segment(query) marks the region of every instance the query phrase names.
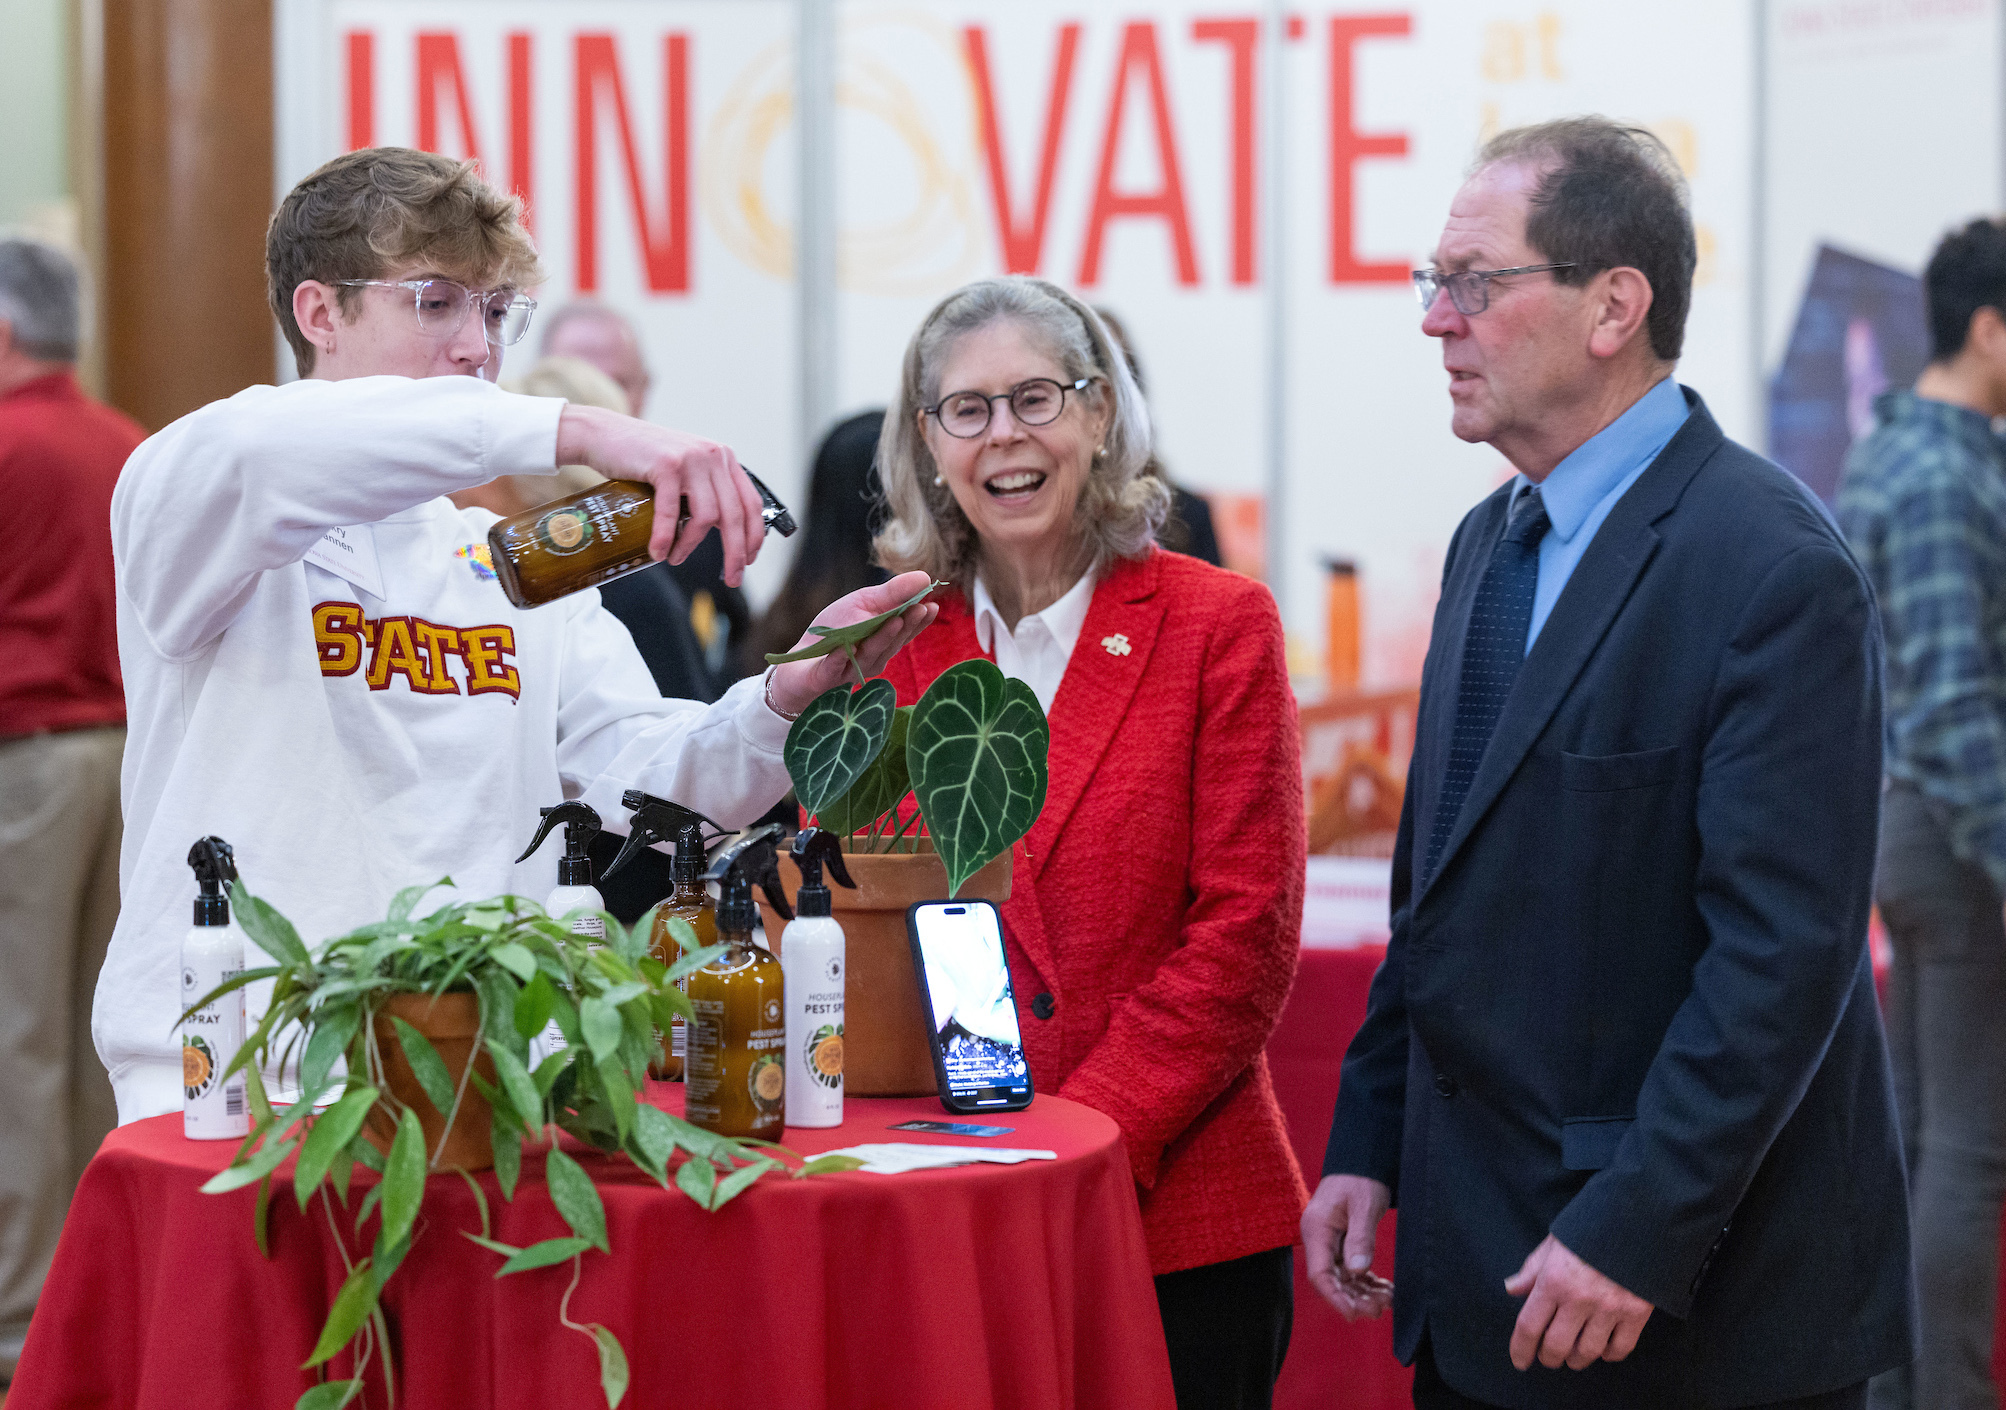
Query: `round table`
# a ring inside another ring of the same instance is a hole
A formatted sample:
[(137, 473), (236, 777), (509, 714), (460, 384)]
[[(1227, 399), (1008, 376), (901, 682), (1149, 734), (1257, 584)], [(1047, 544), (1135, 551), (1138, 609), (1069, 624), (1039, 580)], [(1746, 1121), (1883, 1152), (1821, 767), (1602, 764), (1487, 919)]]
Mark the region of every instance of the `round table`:
[[(570, 1311), (574, 1321), (606, 1323), (623, 1342), (633, 1373), (625, 1408), (820, 1410), (842, 1407), (1171, 1407), (1170, 1376), (1129, 1168), (1112, 1121), (1081, 1105), (1041, 1094), (1029, 1110), (981, 1118), (1015, 1130), (983, 1144), (1054, 1150), (1059, 1159), (895, 1175), (858, 1172), (796, 1180), (770, 1175), (716, 1214), (656, 1185), (627, 1162), (580, 1154), (601, 1185), (613, 1254), (588, 1253)], [(10, 1408), (244, 1406), (287, 1407), (313, 1380), (300, 1370), (344, 1273), (320, 1200), (301, 1213), (282, 1169), (271, 1194), (271, 1259), (260, 1257), (252, 1238), (253, 1189), (209, 1197), (198, 1186), (228, 1162), (235, 1143), (186, 1141), (178, 1113), (123, 1126), (108, 1138), (81, 1181), (10, 1392)], [(400, 1403), (422, 1407), (604, 1407), (593, 1343), (557, 1323), (571, 1264), (494, 1279), (500, 1258), (459, 1235), (479, 1228), (478, 1202), (459, 1175), (433, 1176), (417, 1241), (383, 1297), (393, 1328)], [(786, 1131), (785, 1144), (806, 1155), (865, 1142), (965, 1139), (886, 1129), (903, 1120), (952, 1120), (933, 1099), (850, 1099), (840, 1128)], [(531, 1156), (513, 1202), (503, 1202), (491, 1171), (481, 1176), (499, 1240), (520, 1246), (567, 1233)], [(682, 1087), (650, 1083), (650, 1101), (680, 1113)]]

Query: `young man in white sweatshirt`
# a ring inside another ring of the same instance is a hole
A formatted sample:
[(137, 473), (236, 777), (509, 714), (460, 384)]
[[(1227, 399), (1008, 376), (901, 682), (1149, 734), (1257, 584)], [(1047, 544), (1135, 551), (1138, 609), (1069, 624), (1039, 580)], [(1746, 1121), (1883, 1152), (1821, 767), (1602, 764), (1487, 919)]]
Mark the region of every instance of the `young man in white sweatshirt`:
[[(517, 866), (540, 806), (581, 797), (617, 827), (622, 790), (641, 787), (736, 827), (772, 806), (789, 787), (780, 755), (790, 718), (849, 671), (840, 654), (775, 668), (708, 705), (660, 698), (626, 630), (589, 590), (528, 611), (506, 601), (485, 554), (489, 512), (456, 510), (443, 496), (504, 475), (551, 473), (565, 463), (651, 484), (660, 505), (687, 499), (691, 520), (657, 514), (651, 551), (679, 562), (716, 526), (734, 584), (762, 542), (761, 502), (727, 447), (599, 409), (507, 394), (493, 385), (505, 346), (526, 331), (520, 291), (542, 277), (516, 202), (482, 183), (470, 165), (403, 149), (369, 149), (333, 161), (295, 187), (273, 220), (266, 247), (271, 302), (299, 362), (301, 382), (252, 388), (186, 416), (145, 442), (127, 463), (112, 502), (120, 654), (128, 705), (120, 916), (96, 995), (92, 1029), (125, 1122), (176, 1109), (181, 1100), (179, 948), (195, 891), (186, 859), (191, 843), (212, 832), (232, 843), (246, 884), (292, 919), (309, 945), (380, 917), (398, 888), (451, 875), (461, 895), (545, 894), (555, 882), (554, 847)], [(917, 572), (840, 599), (818, 620), (845, 625), (898, 605), (926, 584)], [(883, 627), (857, 654), (870, 674), (935, 615), (926, 605)]]

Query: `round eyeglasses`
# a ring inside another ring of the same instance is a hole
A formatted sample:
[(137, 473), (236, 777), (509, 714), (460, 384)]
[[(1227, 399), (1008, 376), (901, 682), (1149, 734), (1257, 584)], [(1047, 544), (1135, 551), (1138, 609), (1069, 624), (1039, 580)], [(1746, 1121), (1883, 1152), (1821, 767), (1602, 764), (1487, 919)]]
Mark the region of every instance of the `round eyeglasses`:
[(983, 435), (991, 423), (993, 403), (998, 400), (1008, 400), (1013, 418), (1025, 426), (1042, 426), (1054, 422), (1062, 413), (1066, 393), (1083, 391), (1094, 379), (1082, 378), (1068, 384), (1045, 378), (1034, 378), (1018, 384), (1005, 393), (986, 395), (972, 390), (951, 393), (923, 411), (936, 417), (944, 431), (957, 438), (970, 439)]
[(1424, 309), (1431, 309), (1440, 292), (1446, 289), (1455, 308), (1466, 317), (1474, 317), (1488, 308), (1490, 281), (1500, 277), (1562, 270), (1577, 267), (1573, 262), (1566, 262), (1487, 270), (1468, 270), (1448, 272), (1435, 268), (1412, 270), (1411, 277), (1417, 294)]
[(503, 347), (516, 345), (527, 332), (537, 305), (536, 301), (511, 289), (473, 290), (451, 279), (402, 280), (398, 281), (359, 279), (334, 281), (341, 286), (398, 288), (412, 290), (419, 329), (429, 335), (443, 337), (457, 333), (464, 323), (469, 309), (478, 301), (483, 311), (483, 331), (488, 343)]

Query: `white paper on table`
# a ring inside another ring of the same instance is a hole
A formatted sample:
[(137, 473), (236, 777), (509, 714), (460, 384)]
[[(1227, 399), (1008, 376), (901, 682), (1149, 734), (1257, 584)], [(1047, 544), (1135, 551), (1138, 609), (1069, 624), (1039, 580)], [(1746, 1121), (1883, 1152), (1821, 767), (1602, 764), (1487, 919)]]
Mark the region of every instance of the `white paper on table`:
[(869, 1143), (821, 1153), (854, 1157), (865, 1162), (859, 1169), (873, 1173), (894, 1174), (917, 1170), (947, 1168), (972, 1163), (1018, 1164), (1028, 1160), (1056, 1160), (1056, 1152), (1048, 1150), (914, 1143)]

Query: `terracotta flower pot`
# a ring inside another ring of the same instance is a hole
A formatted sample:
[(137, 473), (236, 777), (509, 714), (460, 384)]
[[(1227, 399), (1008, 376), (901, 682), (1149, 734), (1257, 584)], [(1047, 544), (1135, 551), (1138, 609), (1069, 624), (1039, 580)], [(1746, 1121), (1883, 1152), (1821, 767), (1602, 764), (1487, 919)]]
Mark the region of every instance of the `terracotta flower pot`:
[[(470, 1056), (477, 1052), (474, 1072), (491, 1085), (497, 1081), (492, 1059), (479, 1044), (480, 1020), (477, 996), (471, 992), (450, 992), (443, 995), (399, 994), (386, 1001), (375, 1018), (375, 1033), (386, 1084), (392, 1096), (414, 1109), (424, 1134), (428, 1159), (438, 1147), (445, 1120), (418, 1082), (406, 1058), (391, 1018), (400, 1018), (423, 1034), (438, 1052), (457, 1091)], [(472, 1172), (493, 1167), (491, 1139), (492, 1112), (489, 1103), (469, 1081), (438, 1164), (440, 1169), (456, 1166)], [(371, 1111), (364, 1131), (373, 1144), (387, 1152), (396, 1131), (396, 1118), (390, 1107), (380, 1101)]]
[[(844, 1090), (855, 1096), (924, 1096), (936, 1094), (936, 1083), (928, 1043), (928, 1023), (911, 957), (904, 913), (912, 903), (948, 896), (946, 867), (925, 842), (926, 851), (885, 855), (845, 854), (844, 863), (858, 886), (853, 890), (831, 882), (833, 916), (845, 931), (846, 951), (844, 1050)], [(1011, 889), (1011, 854), (1006, 851), (963, 884), (957, 899), (1008, 900)], [(760, 897), (765, 934), (777, 954), (784, 923)], [(802, 878), (787, 852), (781, 852), (782, 873), (791, 896)]]

